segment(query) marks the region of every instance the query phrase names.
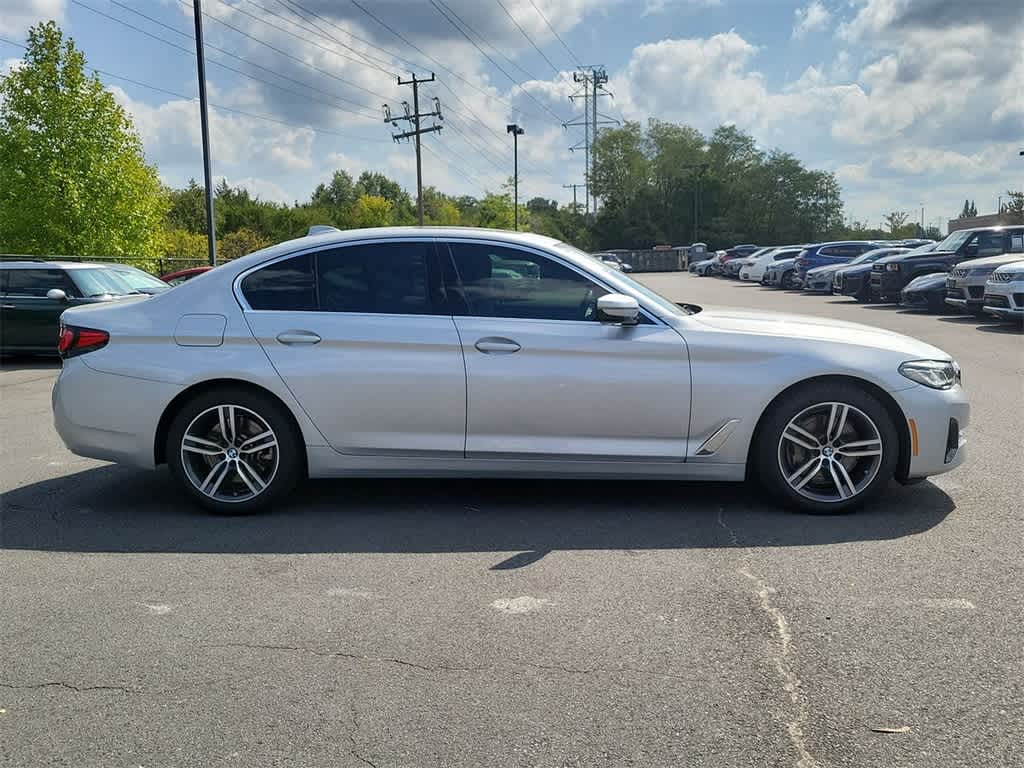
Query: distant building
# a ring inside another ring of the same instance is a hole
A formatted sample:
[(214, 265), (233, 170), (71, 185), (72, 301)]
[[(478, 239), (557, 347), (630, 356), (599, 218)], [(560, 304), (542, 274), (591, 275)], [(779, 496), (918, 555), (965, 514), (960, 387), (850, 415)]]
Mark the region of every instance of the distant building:
[(947, 233), (951, 233), (955, 231), (980, 227), (1001, 226), (1013, 224), (1007, 214), (988, 214), (971, 217), (968, 217), (949, 220)]

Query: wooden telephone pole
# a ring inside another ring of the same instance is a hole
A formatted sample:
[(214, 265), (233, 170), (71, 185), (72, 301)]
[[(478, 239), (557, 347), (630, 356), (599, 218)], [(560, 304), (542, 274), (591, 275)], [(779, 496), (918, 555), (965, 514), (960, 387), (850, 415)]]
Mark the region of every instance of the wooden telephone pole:
[(398, 78), (398, 85), (413, 85), (413, 103), (411, 111), (408, 102), (403, 102), (404, 115), (393, 116), (388, 105), (384, 105), (384, 121), (389, 122), (396, 128), (399, 120), (405, 120), (413, 126), (411, 130), (392, 135), (396, 142), (411, 138), (415, 138), (416, 159), (418, 224), (423, 227), (424, 211), (423, 207), (422, 186), (421, 135), (425, 133), (440, 132), (443, 126), (435, 124), (425, 128), (421, 127), (421, 119), (435, 117), (443, 121), (440, 104), (436, 96), (433, 100), (434, 108), (431, 112), (420, 113), (418, 89), (419, 84), (435, 81), (435, 76), (432, 72), (429, 79), (420, 79), (413, 73), (411, 79), (405, 80)]

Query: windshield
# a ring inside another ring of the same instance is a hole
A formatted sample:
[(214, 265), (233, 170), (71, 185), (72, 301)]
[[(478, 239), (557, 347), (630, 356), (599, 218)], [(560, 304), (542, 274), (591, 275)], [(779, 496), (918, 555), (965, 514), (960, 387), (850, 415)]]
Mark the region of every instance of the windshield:
[[(641, 295), (667, 314), (677, 316), (685, 316), (693, 313), (672, 302), (631, 277), (627, 274), (610, 268), (599, 261), (597, 267), (592, 269), (613, 285), (625, 284), (632, 291)], [(562, 253), (574, 259), (589, 259), (593, 262), (589, 254), (567, 243), (561, 242), (554, 245), (554, 251)]]
[(131, 288), (137, 290), (163, 291), (171, 288), (168, 284), (159, 279), (140, 270), (132, 268), (120, 268), (113, 271)]
[(72, 279), (81, 292), (82, 297), (91, 298), (107, 295), (113, 295), (117, 296), (139, 293), (124, 280), (122, 276), (113, 269), (105, 268), (83, 268), (69, 270)]
[(956, 251), (974, 233), (969, 230), (961, 230), (952, 233), (948, 236), (940, 243), (935, 248), (936, 251)]

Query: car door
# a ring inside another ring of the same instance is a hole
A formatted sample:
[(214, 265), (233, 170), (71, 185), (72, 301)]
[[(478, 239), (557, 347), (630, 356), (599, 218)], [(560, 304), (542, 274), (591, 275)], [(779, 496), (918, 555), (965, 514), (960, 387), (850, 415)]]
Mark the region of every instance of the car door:
[(5, 292), (0, 303), (2, 330), (2, 345), (5, 349), (43, 352), (56, 350), (60, 314), (68, 307), (66, 302), (51, 299), (45, 294), (52, 289), (60, 289), (70, 294), (73, 288), (64, 271), (59, 268), (12, 268), (5, 270)]
[(295, 397), (335, 450), (351, 454), (464, 456), (466, 380), (461, 344), (453, 320), (444, 305), (433, 242), (427, 239), (385, 240), (341, 245), (280, 260), (246, 274), (239, 283), (246, 320), (270, 360)]
[[(444, 283), (464, 350), (468, 385), (467, 394), (466, 457), (471, 458), (566, 459), (683, 461), (689, 419), (690, 385), (687, 349), (680, 335), (651, 316), (641, 315), (641, 324), (630, 326), (599, 320), (596, 300), (610, 289), (578, 267), (545, 252), (495, 243), (454, 239), (439, 246), (441, 258), (449, 254)], [(526, 263), (536, 266), (528, 271), (504, 270), (497, 265)]]

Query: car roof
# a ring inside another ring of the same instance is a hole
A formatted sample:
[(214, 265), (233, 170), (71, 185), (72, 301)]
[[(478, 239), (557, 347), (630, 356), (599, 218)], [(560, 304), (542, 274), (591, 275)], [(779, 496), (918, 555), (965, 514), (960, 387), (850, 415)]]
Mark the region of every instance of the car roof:
[(110, 268), (117, 265), (108, 263), (96, 262), (86, 262), (51, 260), (36, 260), (26, 259), (22, 260), (0, 261), (0, 269), (29, 269), (33, 268), (44, 269), (52, 269), (56, 268), (67, 269), (83, 269)]

